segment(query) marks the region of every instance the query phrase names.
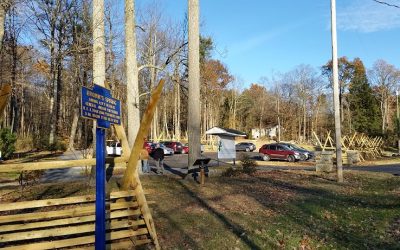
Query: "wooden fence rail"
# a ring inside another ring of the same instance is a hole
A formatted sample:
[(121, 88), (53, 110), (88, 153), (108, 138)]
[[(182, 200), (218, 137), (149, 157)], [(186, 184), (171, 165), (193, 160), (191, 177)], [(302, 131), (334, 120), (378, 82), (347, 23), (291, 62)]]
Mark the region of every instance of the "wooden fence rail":
[[(91, 195), (86, 196), (72, 197), (55, 199), (28, 201), (1, 204), (0, 213), (5, 215), (0, 215), (0, 248), (5, 249), (49, 249), (69, 247), (82, 247), (85, 249), (93, 249), (95, 224), (95, 197)], [(151, 239), (144, 220), (140, 216), (142, 213), (136, 199), (136, 190), (112, 192), (107, 199), (107, 240), (108, 244), (112, 243), (113, 249), (117, 246), (130, 246), (150, 243)], [(134, 238), (140, 235), (140, 239)]]

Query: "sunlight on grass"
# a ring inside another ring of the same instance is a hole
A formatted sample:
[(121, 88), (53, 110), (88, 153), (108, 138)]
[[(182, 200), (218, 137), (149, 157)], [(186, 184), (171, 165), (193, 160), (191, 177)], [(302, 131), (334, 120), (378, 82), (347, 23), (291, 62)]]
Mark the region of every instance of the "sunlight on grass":
[(361, 248), (398, 249), (400, 245), (395, 235), (393, 224), (400, 216), (400, 202), (399, 198), (400, 180), (387, 174), (375, 174), (352, 172), (346, 172), (347, 182), (342, 185), (336, 184), (334, 176), (302, 172), (260, 172), (253, 176), (243, 176), (232, 178), (209, 178), (204, 188), (191, 181), (154, 176), (144, 178), (144, 186), (158, 191), (152, 195), (151, 199), (156, 201), (154, 215), (161, 243), (166, 249), (173, 248), (185, 249), (189, 246), (194, 249), (211, 249), (217, 247), (229, 249), (235, 248), (244, 249), (266, 249), (277, 248), (290, 249), (302, 247), (306, 249), (357, 249)]

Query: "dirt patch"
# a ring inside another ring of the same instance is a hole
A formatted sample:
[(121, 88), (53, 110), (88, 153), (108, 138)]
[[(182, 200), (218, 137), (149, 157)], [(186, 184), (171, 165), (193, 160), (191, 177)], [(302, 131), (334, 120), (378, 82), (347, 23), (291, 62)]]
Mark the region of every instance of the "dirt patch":
[(400, 217), (398, 218), (396, 218), (390, 226), (388, 233), (394, 240), (399, 241), (400, 241)]

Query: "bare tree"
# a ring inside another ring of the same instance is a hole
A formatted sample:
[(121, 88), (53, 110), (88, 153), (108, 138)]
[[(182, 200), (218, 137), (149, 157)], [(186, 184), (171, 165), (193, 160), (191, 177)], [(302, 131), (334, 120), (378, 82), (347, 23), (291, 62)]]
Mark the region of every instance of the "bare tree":
[(93, 29), (93, 83), (101, 86), (105, 86), (104, 84), (106, 79), (105, 74), (105, 43), (104, 22), (104, 0), (93, 0), (93, 21), (92, 25)]
[[(105, 87), (106, 73), (105, 50), (105, 31), (104, 22), (105, 18), (104, 5), (104, 0), (93, 0), (92, 24), (93, 34), (93, 83), (103, 87)], [(93, 130), (92, 128), (93, 140), (92, 144), (93, 146), (93, 156), (95, 156), (96, 134), (96, 128), (97, 126), (96, 121), (93, 121)], [(92, 165), (90, 179), (90, 184), (93, 184), (96, 168)]]
[(386, 132), (389, 121), (389, 109), (391, 105), (390, 100), (397, 87), (400, 82), (400, 71), (390, 64), (383, 60), (379, 60), (374, 63), (373, 68), (369, 72), (369, 77), (371, 81), (376, 87), (377, 96), (380, 103), (380, 107), (382, 122), (382, 133)]
[(125, 64), (125, 68), (127, 84), (127, 100), (128, 122), (128, 140), (131, 148), (136, 138), (140, 123), (139, 100), (139, 90), (138, 69), (136, 55), (136, 43), (135, 20), (135, 5), (134, 0), (125, 0), (125, 51), (126, 55)]
[(4, 30), (6, 14), (10, 7), (13, 2), (13, 0), (2, 0), (2, 2), (0, 4), (0, 51), (2, 47), (2, 43), (4, 34)]

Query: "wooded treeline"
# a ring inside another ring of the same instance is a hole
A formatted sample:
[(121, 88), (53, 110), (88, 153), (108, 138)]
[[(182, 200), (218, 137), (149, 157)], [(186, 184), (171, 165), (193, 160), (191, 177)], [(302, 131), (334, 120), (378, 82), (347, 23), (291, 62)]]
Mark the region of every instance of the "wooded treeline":
[[(79, 0), (9, 0), (0, 5), (0, 21), (4, 9), (5, 17), (4, 34), (0, 54), (0, 84), (10, 83), (12, 87), (12, 95), (5, 111), (1, 126), (10, 128), (28, 149), (46, 147), (60, 141), (76, 147), (86, 148), (92, 141), (92, 122), (80, 118), (80, 86), (92, 86), (93, 79), (92, 68), (93, 49), (91, 1)], [(314, 131), (320, 135), (334, 128), (330, 78), (331, 74), (331, 62), (316, 68), (306, 65), (299, 65), (289, 72), (261, 78), (259, 83), (246, 83), (238, 77), (232, 75), (222, 61), (213, 58), (214, 45), (212, 37), (201, 37), (200, 42), (202, 132), (214, 126), (234, 128), (249, 133), (252, 128), (268, 128), (276, 125), (280, 120), (282, 140), (310, 140)], [(150, 133), (150, 139), (167, 138), (182, 139), (187, 137), (188, 76), (187, 49), (187, 21), (177, 22), (169, 20), (154, 4), (142, 7), (136, 12), (137, 59), (139, 75), (139, 106), (142, 113), (149, 98), (149, 93), (161, 77), (167, 80)], [(377, 60), (371, 69), (367, 69), (359, 58), (350, 59), (342, 56), (339, 61), (340, 101), (343, 135), (355, 131), (375, 135), (382, 135), (394, 142), (399, 132), (396, 116), (396, 93), (400, 80), (400, 72), (395, 66), (383, 60)], [(123, 43), (122, 14), (115, 1), (106, 1), (105, 21), (106, 79), (115, 97), (126, 103), (126, 79)], [(123, 105), (123, 122), (127, 125), (127, 107)]]

